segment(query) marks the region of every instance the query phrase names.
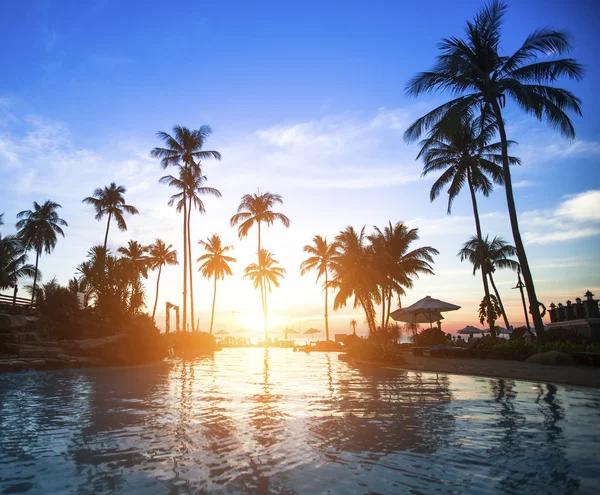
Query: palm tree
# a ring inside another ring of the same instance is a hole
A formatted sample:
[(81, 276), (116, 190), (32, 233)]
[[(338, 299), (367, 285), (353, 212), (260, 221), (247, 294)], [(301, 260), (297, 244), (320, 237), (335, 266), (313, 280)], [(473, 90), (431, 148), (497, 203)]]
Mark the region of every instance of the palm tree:
[[(261, 241), (261, 224), (264, 223), (268, 226), (273, 225), (276, 221), (280, 221), (288, 229), (290, 225), (290, 221), (288, 217), (281, 213), (271, 211), (276, 204), (282, 204), (283, 200), (280, 195), (267, 192), (262, 194), (247, 194), (242, 197), (237, 213), (231, 217), (230, 222), (231, 227), (238, 226), (238, 235), (241, 240), (247, 236), (252, 226), (257, 225), (258, 235), (258, 248), (257, 252), (259, 257), (262, 250)], [(265, 336), (268, 332), (267, 327), (266, 289), (263, 284), (262, 278), (260, 278), (260, 288), (264, 322)]]
[(329, 286), (328, 277), (336, 252), (336, 244), (328, 244), (326, 239), (319, 235), (313, 236), (313, 245), (305, 245), (303, 250), (311, 256), (300, 264), (301, 271), (301, 275), (304, 275), (310, 271), (317, 270), (317, 276), (316, 283), (323, 275), (325, 279), (323, 286), (325, 294), (325, 320), (326, 340), (329, 341), (328, 312), (328, 296)]
[[(157, 132), (157, 137), (165, 143), (165, 148), (155, 147), (150, 153), (152, 157), (159, 158), (164, 169), (170, 166), (177, 166), (184, 169), (198, 168), (198, 174), (201, 175), (200, 162), (204, 160), (211, 159), (221, 160), (221, 154), (216, 151), (203, 150), (205, 141), (212, 132), (211, 126), (204, 125), (195, 131), (181, 126), (174, 126), (172, 135), (162, 131)], [(190, 223), (190, 214), (188, 207), (186, 188), (182, 188), (181, 200), (183, 212), (183, 253), (184, 257), (183, 270), (183, 330), (187, 330), (187, 284), (188, 264), (189, 260), (190, 283), (192, 270), (191, 243), (189, 236), (188, 227)], [(193, 293), (191, 303), (193, 307)], [(192, 327), (194, 317), (192, 313)]]
[(384, 275), (380, 288), (382, 307), (381, 326), (382, 330), (386, 330), (389, 324), (392, 297), (395, 293), (400, 303), (401, 296), (405, 295), (405, 289), (413, 287), (413, 277), (417, 278), (422, 274), (434, 274), (432, 266), (433, 256), (440, 254), (435, 248), (427, 246), (409, 250), (411, 244), (419, 239), (418, 228), (408, 229), (404, 223), (393, 224), (389, 222), (382, 232), (377, 226), (373, 235), (369, 236), (371, 243), (376, 270)]
[(32, 265), (27, 263), (28, 256), (19, 238), (11, 235), (3, 237), (0, 234), (0, 290), (8, 289), (16, 286), (18, 281), (25, 278), (36, 278), (41, 277), (41, 273)]
[(253, 263), (247, 266), (243, 278), (250, 278), (254, 283), (254, 288), (258, 288), (265, 289), (263, 303), (265, 334), (265, 340), (268, 340), (268, 319), (266, 289), (271, 293), (272, 286), (280, 287), (279, 279), (284, 277), (286, 270), (278, 266), (278, 262), (268, 250), (264, 249), (260, 249), (258, 256), (258, 263)]
[(501, 237), (494, 237), (490, 243), (488, 235), (482, 240), (481, 241), (476, 237), (471, 237), (463, 246), (457, 255), (460, 256), (461, 261), (468, 260), (473, 264), (473, 275), (482, 265), (482, 259), (485, 267), (485, 272), (488, 276), (493, 288), (502, 312), (505, 325), (508, 330), (509, 323), (500, 295), (493, 279), (493, 274), (497, 268), (504, 269), (519, 270), (519, 263), (509, 257), (516, 256), (516, 248), (508, 243)]
[[(493, 190), (493, 183), (504, 184), (501, 165), (502, 157), (498, 153), (501, 149), (501, 143), (490, 143), (496, 131), (496, 123), (479, 119), (465, 119), (450, 124), (443, 121), (433, 128), (428, 138), (420, 143), (421, 147), (418, 157), (423, 158), (424, 166), (422, 176), (437, 172), (443, 171), (442, 175), (434, 182), (430, 192), (431, 201), (438, 197), (441, 191), (448, 185), (448, 214), (450, 214), (453, 202), (466, 184), (470, 193), (477, 235), (478, 239), (482, 240), (481, 227), (476, 196), (477, 191), (488, 197)], [(482, 280), (486, 301), (489, 300), (489, 290), (486, 273), (482, 269)], [(520, 164), (519, 158), (509, 157), (510, 164)], [(494, 325), (494, 321), (488, 321), (491, 329)], [(509, 145), (515, 144), (511, 141)]]
[(194, 326), (194, 308), (193, 285), (191, 252), (191, 228), (190, 221), (192, 208), (198, 209), (202, 215), (206, 212), (204, 204), (200, 198), (201, 195), (210, 195), (220, 198), (222, 194), (217, 189), (210, 187), (203, 186), (207, 179), (201, 173), (201, 169), (199, 165), (194, 164), (188, 167), (183, 167), (179, 166), (179, 177), (168, 175), (161, 178), (159, 182), (176, 188), (181, 191), (171, 196), (168, 204), (171, 206), (177, 201), (176, 206), (176, 212), (184, 211), (184, 215), (187, 213), (186, 225), (184, 227), (186, 231), (187, 245), (185, 246), (185, 251), (188, 256), (188, 260), (190, 289), (190, 308), (192, 327)]
[(25, 210), (18, 213), (16, 227), (19, 230), (17, 234), (26, 250), (34, 249), (36, 253), (36, 259), (33, 286), (33, 292), (31, 302), (33, 303), (35, 294), (35, 290), (37, 279), (39, 258), (43, 249), (47, 255), (52, 252), (58, 242), (57, 234), (64, 237), (64, 232), (61, 227), (68, 226), (67, 222), (58, 216), (57, 210), (62, 206), (52, 201), (48, 200), (41, 205), (36, 202), (33, 203), (34, 210)]
[(352, 319), (350, 322), (350, 327), (352, 328), (354, 336), (355, 334), (356, 336), (356, 332), (357, 324), (358, 324), (356, 319)]
[(349, 226), (335, 237), (337, 249), (332, 265), (333, 276), (330, 286), (339, 290), (334, 299), (334, 311), (345, 306), (348, 299), (354, 296), (353, 308), (357, 308), (360, 304), (364, 310), (370, 334), (374, 335), (376, 331), (374, 303), (379, 303), (381, 299), (378, 288), (384, 277), (374, 266), (372, 252), (367, 244), (364, 226), (358, 233), (353, 227)]
[(102, 189), (98, 188), (93, 192), (93, 196), (84, 198), (82, 202), (93, 206), (96, 212), (95, 219), (99, 220), (108, 215), (107, 225), (105, 234), (103, 247), (106, 251), (107, 246), (107, 242), (111, 219), (115, 218), (119, 231), (127, 231), (127, 226), (123, 215), (126, 213), (133, 215), (140, 213), (135, 206), (127, 205), (123, 195), (127, 192), (124, 186), (118, 186), (113, 181), (108, 187), (106, 186)]
[(214, 291), (211, 315), (210, 331), (209, 332), (212, 336), (217, 288), (217, 280), (223, 280), (226, 275), (231, 276), (232, 272), (229, 264), (238, 261), (234, 258), (226, 255), (228, 251), (233, 250), (233, 246), (224, 246), (218, 234), (213, 234), (206, 242), (201, 240), (197, 243), (205, 247), (206, 253), (198, 258), (196, 262), (203, 262), (199, 269), (203, 276), (207, 278), (214, 277)]
[(143, 246), (137, 241), (129, 240), (127, 247), (119, 247), (117, 251), (123, 256), (118, 260), (124, 263), (125, 272), (125, 276), (131, 289), (130, 296), (130, 306), (134, 308), (140, 308), (143, 304), (145, 290), (141, 281), (141, 277), (148, 278), (148, 259), (146, 255), (147, 247)]
[(529, 35), (521, 46), (510, 56), (502, 55), (500, 46), (502, 21), (507, 8), (506, 4), (498, 0), (493, 0), (481, 9), (473, 22), (467, 22), (466, 39), (452, 38), (443, 40), (440, 45), (441, 52), (433, 69), (419, 74), (408, 83), (406, 93), (412, 97), (428, 92), (446, 91), (459, 96), (431, 111), (411, 125), (405, 134), (405, 140), (412, 141), (418, 139), (423, 132), (441, 120), (456, 120), (456, 116), (473, 114), (479, 108), (486, 119), (493, 118), (500, 134), (503, 176), (512, 231), (520, 265), (524, 278), (537, 335), (543, 338), (545, 334), (531, 273), (519, 229), (517, 212), (513, 194), (508, 151), (508, 143), (502, 111), (507, 97), (511, 98), (525, 111), (540, 120), (544, 119), (554, 128), (572, 140), (575, 136), (574, 126), (565, 111), (572, 111), (581, 116), (581, 101), (572, 92), (552, 86), (562, 75), (574, 80), (582, 80), (583, 66), (571, 58), (555, 58), (569, 53), (572, 47), (568, 33), (547, 28), (538, 29)]
[(166, 245), (164, 241), (157, 238), (154, 243), (147, 248), (148, 256), (148, 267), (152, 270), (159, 269), (157, 280), (155, 302), (153, 308), (152, 318), (154, 321), (159, 292), (159, 286), (162, 269), (163, 266), (168, 265), (173, 266), (179, 264), (177, 257), (177, 251), (172, 250), (172, 244)]

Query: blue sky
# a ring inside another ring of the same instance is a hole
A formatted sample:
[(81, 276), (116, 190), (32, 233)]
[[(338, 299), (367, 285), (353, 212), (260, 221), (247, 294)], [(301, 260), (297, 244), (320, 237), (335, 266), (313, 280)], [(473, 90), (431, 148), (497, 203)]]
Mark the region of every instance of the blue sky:
[[(45, 281), (56, 275), (64, 284), (90, 246), (101, 242), (105, 224), (95, 222), (91, 210), (80, 200), (113, 180), (128, 187), (127, 198), (142, 214), (129, 220), (129, 232), (112, 234), (109, 243), (114, 248), (133, 238), (149, 244), (157, 235), (180, 247), (180, 219), (166, 204), (170, 191), (156, 182), (163, 172), (147, 152), (158, 143), (154, 134), (178, 124), (193, 127), (209, 123), (215, 130), (207, 145), (224, 153), (222, 163), (205, 165), (210, 185), (222, 191), (223, 199), (206, 199), (208, 214), (194, 219), (193, 235), (196, 240), (217, 232), (235, 247), (239, 261), (232, 278), (221, 285), (217, 316), (225, 329), (252, 325), (260, 302), (240, 273), (254, 256), (255, 236), (240, 242), (227, 223), (243, 194), (261, 189), (284, 195), (282, 210), (293, 220), (289, 232), (278, 226), (267, 232), (266, 243), (289, 272), (285, 283), (272, 296), (273, 319), (279, 325), (321, 326), (322, 297), (312, 278), (298, 276), (303, 247), (316, 233), (331, 237), (347, 225), (383, 225), (388, 221), (405, 221), (421, 229), (421, 243), (439, 248), (435, 277), (421, 278), (406, 299), (407, 304), (427, 294), (459, 303), (464, 309), (447, 317), (450, 324), (475, 323), (481, 281), (454, 255), (474, 229), (468, 196), (459, 197), (449, 218), (443, 197), (431, 204), (427, 195), (433, 179), (421, 179), (416, 146), (405, 146), (401, 136), (409, 123), (446, 98), (442, 94), (414, 100), (404, 97), (404, 86), (411, 76), (432, 66), (440, 38), (462, 34), (465, 21), (473, 17), (481, 2), (369, 2), (180, 2), (175, 6), (154, 2), (47, 2), (18, 2), (4, 7), (0, 29), (10, 48), (0, 54), (3, 73), (0, 84), (0, 208), (6, 215), (2, 233), (10, 233), (15, 213), (49, 197), (61, 204), (70, 228), (52, 256), (41, 260)], [(574, 118), (578, 139), (572, 143), (508, 105), (506, 113), (509, 137), (520, 143), (515, 151), (524, 164), (513, 172), (522, 229), (542, 302), (578, 297), (588, 288), (600, 291), (597, 247), (600, 230), (600, 141), (597, 49), (599, 45), (597, 2), (511, 2), (504, 29), (504, 48), (512, 52), (535, 27), (550, 26), (568, 30), (574, 35), (575, 55), (587, 68), (583, 83), (562, 82), (583, 100), (584, 118)], [(502, 188), (480, 203), (484, 231), (511, 239)], [(516, 324), (523, 320), (512, 273), (498, 274), (498, 284)], [(166, 271), (159, 307), (179, 294), (179, 269)], [(210, 284), (198, 277), (196, 302), (205, 324), (212, 294)], [(333, 327), (346, 332), (352, 310), (345, 310), (333, 318)], [(148, 282), (148, 302), (154, 301), (153, 275)]]

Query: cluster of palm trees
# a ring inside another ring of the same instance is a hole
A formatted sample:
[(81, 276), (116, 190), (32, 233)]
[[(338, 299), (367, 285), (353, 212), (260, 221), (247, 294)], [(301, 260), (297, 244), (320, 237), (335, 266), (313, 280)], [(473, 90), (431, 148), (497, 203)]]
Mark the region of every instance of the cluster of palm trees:
[[(32, 210), (25, 210), (18, 213), (16, 226), (18, 230), (16, 235), (0, 236), (0, 290), (7, 289), (13, 287), (17, 290), (18, 280), (26, 278), (33, 278), (33, 284), (31, 301), (33, 304), (36, 291), (37, 280), (41, 275), (39, 268), (39, 260), (42, 253), (50, 254), (54, 249), (58, 241), (58, 236), (64, 237), (64, 232), (62, 228), (67, 226), (67, 222), (59, 217), (58, 210), (62, 206), (52, 201), (48, 200), (41, 204), (34, 202)], [(36, 257), (35, 265), (29, 265), (27, 251), (34, 250)], [(3, 213), (0, 217), (0, 225), (3, 224)]]
[[(583, 66), (567, 56), (572, 47), (569, 36), (565, 32), (544, 28), (534, 31), (512, 55), (504, 55), (501, 48), (501, 26), (508, 5), (499, 0), (492, 0), (479, 11), (474, 20), (467, 23), (465, 37), (444, 39), (440, 44), (441, 53), (432, 69), (418, 74), (407, 84), (406, 93), (411, 97), (430, 92), (445, 92), (451, 94), (454, 98), (429, 112), (411, 125), (404, 134), (406, 142), (413, 142), (425, 134), (419, 155), (425, 162), (424, 175), (437, 171), (444, 171), (431, 189), (432, 201), (445, 186), (449, 185), (448, 213), (453, 200), (465, 184), (469, 188), (476, 224), (477, 243), (467, 243), (475, 249), (485, 294), (483, 305), (491, 305), (493, 301), (489, 293), (488, 280), (490, 267), (485, 261), (485, 245), (481, 231), (475, 193), (490, 194), (493, 182), (504, 187), (518, 262), (528, 294), (529, 308), (537, 334), (543, 338), (544, 330), (532, 276), (520, 232), (512, 185), (510, 166), (520, 163), (518, 159), (509, 156), (508, 150), (512, 143), (507, 137), (503, 111), (507, 98), (511, 99), (523, 110), (541, 120), (545, 120), (567, 138), (575, 138), (575, 131), (567, 110), (581, 116), (581, 102), (572, 92), (552, 86), (561, 76), (580, 81), (583, 74)], [(488, 317), (490, 329), (494, 328), (494, 321)], [(497, 134), (500, 141), (492, 143)]]
[[(317, 271), (317, 282), (323, 277), (323, 289), (325, 293), (325, 317), (326, 339), (329, 340), (328, 310), (328, 291), (332, 289), (336, 290), (333, 307), (336, 310), (346, 305), (349, 299), (353, 298), (353, 308), (362, 307), (364, 312), (370, 335), (375, 335), (377, 331), (387, 332), (390, 326), (390, 316), (393, 298), (397, 296), (398, 306), (401, 307), (401, 297), (405, 295), (405, 291), (413, 286), (414, 279), (423, 274), (433, 274), (433, 256), (439, 254), (437, 250), (429, 246), (410, 249), (410, 245), (419, 239), (418, 228), (409, 229), (404, 223), (390, 223), (382, 230), (376, 227), (371, 235), (365, 235), (365, 226), (359, 231), (350, 226), (336, 235), (333, 243), (328, 243), (326, 238), (318, 235), (313, 238), (313, 244), (304, 246), (304, 251), (310, 256), (300, 265), (302, 275), (312, 271)], [(377, 305), (381, 305), (380, 326), (377, 325)]]

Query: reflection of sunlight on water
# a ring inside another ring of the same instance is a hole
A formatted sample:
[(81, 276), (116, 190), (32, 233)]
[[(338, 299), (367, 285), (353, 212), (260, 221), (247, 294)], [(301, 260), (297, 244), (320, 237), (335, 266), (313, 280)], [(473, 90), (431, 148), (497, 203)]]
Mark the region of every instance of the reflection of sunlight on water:
[(46, 493), (61, 492), (104, 493), (312, 493), (329, 491), (337, 493), (467, 492), (473, 493), (501, 491), (537, 493), (551, 491), (591, 491), (598, 479), (595, 463), (599, 457), (600, 392), (502, 380), (439, 374), (353, 368), (330, 353), (294, 353), (288, 349), (226, 349), (212, 356), (192, 361), (174, 361), (157, 366), (0, 375), (0, 490)]

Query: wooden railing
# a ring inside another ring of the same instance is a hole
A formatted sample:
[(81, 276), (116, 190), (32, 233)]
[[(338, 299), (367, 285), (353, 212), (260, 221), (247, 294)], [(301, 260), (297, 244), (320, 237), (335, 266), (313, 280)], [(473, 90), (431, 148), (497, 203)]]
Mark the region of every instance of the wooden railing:
[(13, 306), (24, 307), (34, 306), (35, 304), (31, 302), (31, 299), (27, 298), (16, 297), (8, 295), (0, 294), (0, 304)]

